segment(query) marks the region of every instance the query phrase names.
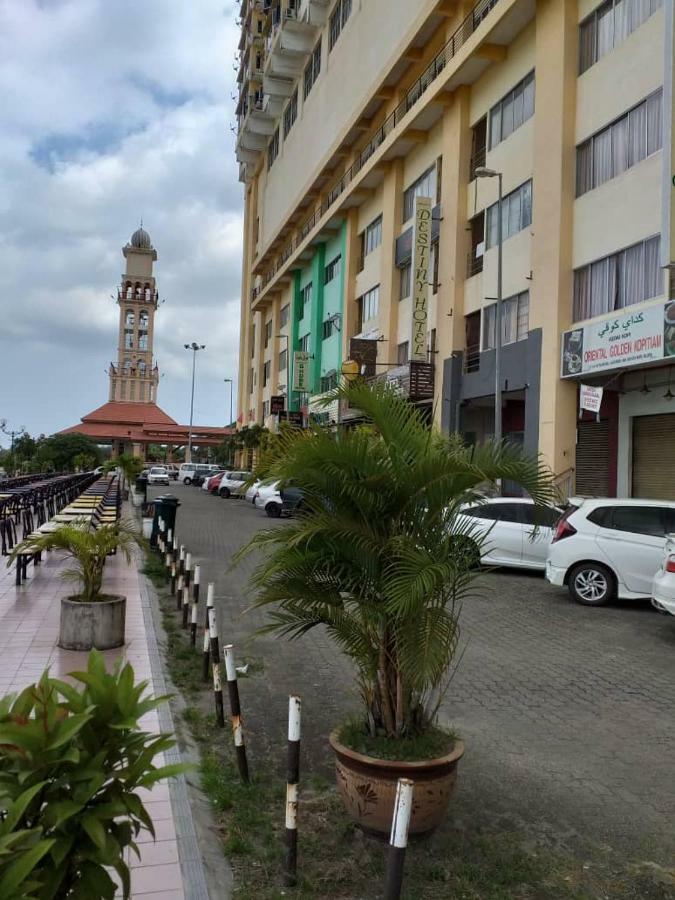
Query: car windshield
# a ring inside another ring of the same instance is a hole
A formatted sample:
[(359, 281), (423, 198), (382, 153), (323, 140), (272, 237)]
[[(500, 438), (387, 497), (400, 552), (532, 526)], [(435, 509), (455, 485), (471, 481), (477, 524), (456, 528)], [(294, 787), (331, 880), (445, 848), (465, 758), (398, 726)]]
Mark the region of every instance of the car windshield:
[(166, 474), (166, 468), (160, 467), (154, 467), (150, 470), (152, 474)]

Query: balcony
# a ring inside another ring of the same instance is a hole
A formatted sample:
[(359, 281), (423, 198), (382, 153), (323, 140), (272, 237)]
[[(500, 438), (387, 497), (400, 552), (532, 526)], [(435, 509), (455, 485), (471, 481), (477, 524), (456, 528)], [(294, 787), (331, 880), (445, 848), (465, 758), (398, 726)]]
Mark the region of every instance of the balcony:
[(318, 27), (323, 27), (326, 23), (328, 19), (328, 9), (330, 5), (330, 0), (301, 0), (300, 4), (299, 13), (300, 19)]
[(463, 373), (468, 374), (479, 371), (480, 367), (480, 344), (474, 344), (466, 347), (463, 362)]
[(467, 254), (467, 262), (466, 279), (470, 278), (483, 271), (483, 263), (484, 257), (482, 253), (479, 254), (475, 253), (477, 248)]
[(284, 0), (284, 5), (275, 10), (271, 30), (267, 37), (264, 71), (265, 75), (285, 79), (295, 79), (300, 76), (315, 44), (317, 31), (315, 26), (299, 18), (296, 4), (297, 0)]

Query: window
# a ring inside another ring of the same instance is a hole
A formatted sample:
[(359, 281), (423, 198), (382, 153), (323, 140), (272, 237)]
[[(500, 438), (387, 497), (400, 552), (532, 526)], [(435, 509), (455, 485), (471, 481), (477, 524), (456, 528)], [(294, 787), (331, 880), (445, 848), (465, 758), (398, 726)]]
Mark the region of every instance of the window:
[(255, 325), (251, 325), (251, 353), (250, 355), (253, 359), (255, 355), (255, 336), (256, 338), (255, 329)]
[(511, 503), (486, 503), (462, 512), (462, 514), (481, 519), (482, 520), (507, 522), (512, 523), (521, 523), (521, 504)]
[[(529, 327), (529, 292), (526, 291), (520, 294), (502, 301), (501, 316), (502, 321), (501, 340), (502, 346), (527, 338)], [(484, 308), (483, 339), (483, 350), (490, 350), (495, 348), (495, 333), (496, 303)]]
[(561, 511), (553, 507), (545, 507), (527, 504), (521, 504), (521, 510), (522, 520), (526, 525), (553, 528), (557, 523), (561, 516)]
[(268, 145), (267, 152), (267, 168), (270, 169), (277, 157), (279, 152), (279, 128), (277, 127)]
[(134, 312), (129, 309), (126, 313), (125, 322), (125, 328), (129, 329), (133, 329), (135, 319)]
[(283, 134), (285, 139), (297, 118), (298, 106), (298, 89), (296, 87), (288, 102), (284, 111), (283, 122)]
[(663, 93), (660, 89), (621, 117), (587, 140), (577, 148), (577, 197), (615, 177), (662, 148), (663, 130)]
[(149, 325), (149, 313), (145, 310), (141, 310), (139, 317), (139, 330), (147, 330)]
[(379, 307), (379, 285), (364, 294), (360, 299), (361, 315), (361, 321), (365, 322), (377, 316)]
[(251, 367), (249, 375), (249, 394), (252, 394), (254, 390), (255, 380), (255, 376), (254, 369)]
[(135, 400), (136, 386), (135, 382), (131, 381), (129, 388), (129, 399), (131, 400)]
[(336, 317), (330, 317), (323, 322), (322, 331), (322, 339), (325, 340), (331, 337), (339, 331)]
[(339, 275), (341, 264), (341, 255), (337, 255), (325, 268), (324, 273), (324, 284), (330, 283), (333, 279)]
[(579, 47), (579, 74), (582, 74), (603, 56), (619, 44), (642, 24), (658, 9), (663, 5), (663, 0), (606, 0), (580, 24)]
[(403, 202), (403, 221), (406, 222), (413, 216), (414, 208), (414, 201), (416, 197), (421, 196), (429, 197), (433, 200), (436, 196), (436, 182), (437, 170), (436, 163), (426, 171), (411, 185), (404, 191)]
[(124, 368), (127, 373), (130, 372), (131, 368), (131, 359), (129, 358), (125, 358), (124, 361)]
[(147, 332), (140, 332), (139, 335), (138, 349), (141, 351), (146, 351), (148, 348), (148, 337)]
[(664, 510), (659, 507), (626, 505), (613, 507), (612, 525), (613, 529), (624, 532), (662, 537), (665, 535), (665, 523)]
[(412, 269), (412, 265), (410, 262), (400, 268), (400, 283), (399, 300), (403, 300), (411, 295)]
[(286, 349), (285, 349), (279, 353), (278, 362), (278, 367), (280, 374), (285, 375), (287, 370), (288, 358), (288, 354)]
[[(518, 128), (534, 114), (534, 72), (531, 72), (500, 100), (490, 111), (490, 149), (496, 147), (499, 143), (507, 138)], [(481, 166), (485, 162), (476, 164)]]
[(264, 344), (265, 349), (268, 347), (272, 332), (272, 321), (270, 320), (265, 323)]
[(331, 371), (320, 378), (320, 390), (322, 394), (334, 390), (337, 386), (337, 372)]
[(310, 348), (310, 334), (307, 334), (300, 338), (299, 343), (299, 350), (303, 352), (309, 352)]
[(351, 13), (352, 7), (352, 0), (337, 0), (333, 11), (330, 17), (329, 28), (329, 51), (333, 49)]
[(574, 282), (573, 319), (579, 321), (623, 308), (660, 295), (664, 289), (662, 272), (660, 266), (660, 236), (657, 235), (602, 259), (593, 262), (575, 271)]
[(146, 365), (145, 361), (141, 360), (138, 364), (138, 370), (140, 375), (144, 376), (146, 372)]
[(407, 341), (398, 345), (397, 350), (397, 365), (405, 365), (408, 361), (409, 346), (409, 342)]
[(290, 307), (288, 303), (281, 308), (280, 313), (280, 328), (282, 328), (288, 323), (290, 314)]
[(272, 362), (268, 361), (264, 363), (263, 370), (263, 387), (267, 386), (270, 378), (271, 363)]
[[(530, 225), (532, 221), (532, 180), (524, 183), (502, 199), (502, 240), (506, 240)], [(497, 212), (498, 202), (488, 208), (487, 213), (486, 245), (488, 249), (498, 244), (498, 225)]]
[(127, 350), (133, 349), (133, 332), (129, 330), (125, 330), (124, 335), (124, 349)]
[(270, 413), (270, 401), (268, 400), (263, 402), (263, 403), (262, 411), (263, 419), (267, 419), (269, 417)]
[(313, 292), (313, 283), (311, 281), (300, 290), (300, 318), (303, 318), (306, 313), (305, 310), (306, 305), (311, 303)]
[(382, 216), (380, 215), (365, 229), (364, 238), (364, 244), (363, 255), (366, 256), (382, 244)]
[(485, 165), (486, 159), (487, 118), (488, 117), (484, 116), (472, 127), (472, 148), (470, 160), (470, 164), (469, 181), (474, 178), (475, 169)]
[(304, 70), (304, 78), (303, 99), (306, 99), (318, 77), (320, 73), (321, 67), (322, 39), (320, 38), (314, 49), (311, 57)]

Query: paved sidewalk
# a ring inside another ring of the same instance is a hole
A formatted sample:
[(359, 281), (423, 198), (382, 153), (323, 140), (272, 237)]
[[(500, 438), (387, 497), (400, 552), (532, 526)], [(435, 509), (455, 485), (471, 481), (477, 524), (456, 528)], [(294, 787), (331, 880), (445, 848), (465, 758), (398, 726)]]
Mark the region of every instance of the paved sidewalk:
[[(0, 571), (0, 690), (3, 694), (16, 692), (38, 679), (47, 666), (57, 678), (86, 667), (87, 653), (57, 648), (61, 597), (66, 589), (59, 575), (68, 564), (61, 561), (59, 553), (44, 554), (42, 564), (36, 567), (30, 565), (27, 579), (20, 588), (14, 585), (14, 569), (7, 569), (4, 557)], [(155, 786), (147, 795), (146, 806), (155, 826), (156, 840), (147, 832), (141, 834), (141, 860), (130, 850), (128, 861), (131, 868), (132, 897), (147, 900), (208, 900), (208, 894), (189, 804), (185, 779), (181, 777)], [(153, 622), (149, 595), (135, 565), (128, 566), (120, 554), (107, 559), (104, 581), (104, 592), (127, 595), (126, 646), (118, 651), (105, 651), (104, 656), (111, 666), (121, 654), (133, 666), (137, 679), (147, 679), (154, 696), (166, 693)], [(143, 717), (142, 725), (149, 730), (173, 731), (173, 722), (168, 703)], [(180, 762), (178, 747), (164, 754), (164, 763)]]

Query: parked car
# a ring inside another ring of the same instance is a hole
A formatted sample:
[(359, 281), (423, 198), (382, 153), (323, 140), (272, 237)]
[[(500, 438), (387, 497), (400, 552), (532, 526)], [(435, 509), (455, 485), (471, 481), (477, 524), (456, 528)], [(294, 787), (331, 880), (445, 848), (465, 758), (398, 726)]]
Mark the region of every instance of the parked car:
[(148, 475), (148, 484), (164, 484), (169, 485), (169, 475), (167, 469), (162, 466), (154, 466), (150, 468)]
[(226, 472), (224, 471), (219, 471), (213, 473), (207, 477), (202, 488), (209, 493), (216, 493), (219, 485)]
[(185, 463), (180, 466), (178, 476), (178, 480), (187, 485), (192, 484), (195, 474), (199, 473), (200, 474), (213, 468), (211, 465), (203, 463)]
[(548, 549), (553, 536), (555, 525), (564, 511), (558, 507), (537, 507), (530, 498), (492, 498), (462, 507), (457, 519), (457, 528), (472, 543), (471, 533), (476, 537), (474, 552), (479, 553), (481, 564), (545, 570)]
[(179, 471), (178, 467), (174, 464), (167, 464), (166, 466), (170, 479), (177, 480)]
[(212, 467), (200, 472), (196, 472), (193, 478), (192, 484), (205, 490), (205, 485), (211, 477), (221, 471), (216, 467)]
[(290, 515), (302, 510), (304, 503), (304, 495), (301, 489), (296, 487), (286, 487), (281, 490), (280, 494), (282, 502), (281, 515)]
[(244, 486), (251, 478), (252, 473), (244, 471), (228, 471), (223, 476), (218, 487), (218, 493), (220, 497), (228, 498), (232, 496), (243, 496), (245, 492), (243, 490)]
[(651, 597), (654, 576), (662, 563), (668, 534), (675, 531), (675, 502), (632, 499), (586, 499), (577, 501), (567, 509), (557, 526), (546, 561), (546, 578), (554, 585), (566, 585), (573, 599), (584, 605), (601, 606), (613, 598), (632, 599)]
[(670, 534), (666, 540), (661, 565), (654, 577), (652, 584), (652, 605), (658, 610), (675, 616), (675, 535)]
[(254, 505), (259, 509), (264, 510), (269, 517), (279, 517), (282, 512), (282, 507), (283, 503), (278, 481), (269, 481), (261, 483), (256, 492), (254, 500)]
[(245, 498), (246, 502), (255, 503), (255, 497), (259, 487), (263, 483), (261, 479), (256, 479), (253, 484), (248, 487), (245, 493)]

